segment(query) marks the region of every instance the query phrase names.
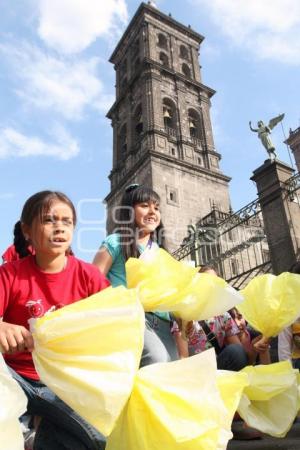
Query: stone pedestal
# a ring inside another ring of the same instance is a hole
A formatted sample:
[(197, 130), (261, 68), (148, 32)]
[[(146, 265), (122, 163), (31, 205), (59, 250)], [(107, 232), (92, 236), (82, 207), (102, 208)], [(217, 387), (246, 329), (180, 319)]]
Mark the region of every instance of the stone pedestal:
[(285, 183), (293, 174), (294, 170), (289, 166), (283, 162), (276, 160), (274, 161), (266, 160), (263, 165), (254, 171), (251, 180), (256, 182), (258, 194), (261, 206), (266, 235), (270, 251), (270, 255), (274, 273), (278, 274), (289, 269), (299, 255), (300, 245), (300, 207), (298, 202), (290, 198), (287, 187)]

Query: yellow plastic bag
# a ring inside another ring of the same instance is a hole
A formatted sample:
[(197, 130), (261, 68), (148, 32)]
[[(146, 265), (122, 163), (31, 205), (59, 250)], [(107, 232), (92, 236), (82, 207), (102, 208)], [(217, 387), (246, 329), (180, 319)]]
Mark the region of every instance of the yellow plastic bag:
[(197, 274), (193, 276), (193, 277), (188, 285), (181, 291), (178, 299), (178, 303), (173, 305), (173, 310), (175, 315), (186, 321), (195, 320), (204, 320), (222, 314), (241, 302), (243, 301), (242, 295), (232, 287), (227, 284), (223, 279), (208, 273)]
[(249, 323), (266, 337), (276, 336), (287, 326), (294, 322), (300, 315), (300, 278), (298, 274), (287, 273), (283, 273), (278, 276), (267, 274), (255, 277), (249, 283), (242, 291), (242, 293), (245, 299), (243, 303), (239, 305), (239, 309)]
[(228, 417), (231, 423), (234, 415), (239, 405), (240, 400), (245, 388), (249, 385), (249, 378), (247, 372), (236, 372), (225, 370), (217, 370), (217, 386), (222, 398), (228, 412)]
[[(156, 249), (144, 253), (140, 258), (130, 258), (126, 263), (126, 276), (128, 288), (139, 288), (140, 299), (146, 312), (157, 310), (164, 311), (169, 310), (169, 305), (177, 299), (178, 295), (192, 279), (193, 275), (197, 273), (197, 269), (186, 265), (176, 260), (164, 250), (160, 249)], [(163, 308), (167, 304), (167, 309)]]
[(129, 288), (138, 288), (140, 299), (144, 307), (145, 311), (173, 311), (179, 317), (184, 320), (198, 320), (207, 319), (215, 315), (221, 314), (242, 301), (243, 297), (223, 280), (221, 278), (208, 274), (197, 274), (198, 270), (176, 260), (164, 250), (160, 249), (146, 253), (146, 257), (137, 259), (131, 258), (127, 261), (126, 266), (127, 282)]
[(248, 425), (265, 433), (277, 437), (284, 437), (291, 427), (299, 409), (298, 371), (292, 368), (290, 362), (285, 361), (268, 365), (250, 366), (245, 367), (242, 372), (247, 373), (249, 378), (249, 386), (245, 388), (238, 408), (238, 412)]
[[(231, 428), (232, 421), (244, 391), (245, 387), (249, 385), (249, 381), (247, 373), (229, 371), (225, 370), (217, 370), (217, 387), (227, 410), (227, 414), (223, 419), (228, 421), (226, 421), (227, 430)], [(224, 432), (224, 428), (220, 434), (217, 450), (222, 450), (227, 448), (228, 440), (228, 432)]]
[[(138, 371), (132, 394), (118, 421), (117, 425), (108, 439), (106, 450), (213, 450), (226, 448), (227, 443), (231, 436), (230, 426), (232, 416), (225, 406), (217, 387), (217, 379), (216, 360), (214, 350), (212, 349), (189, 358), (169, 363), (154, 364), (143, 368)], [(220, 439), (226, 444), (220, 448)]]
[(42, 318), (36, 320), (33, 326), (33, 334), (35, 346), (33, 358), (36, 369), (40, 376), (41, 380), (72, 408), (96, 428), (106, 436), (110, 433), (131, 392), (135, 375), (138, 369), (143, 346), (145, 317), (135, 290), (128, 290), (123, 287), (106, 289), (86, 299), (46, 315)]
[(27, 399), (23, 391), (16, 381), (12, 377), (7, 369), (5, 363), (1, 354), (0, 355), (0, 431), (0, 447), (4, 450), (24, 450), (24, 441), (19, 419), (20, 416), (26, 412)]

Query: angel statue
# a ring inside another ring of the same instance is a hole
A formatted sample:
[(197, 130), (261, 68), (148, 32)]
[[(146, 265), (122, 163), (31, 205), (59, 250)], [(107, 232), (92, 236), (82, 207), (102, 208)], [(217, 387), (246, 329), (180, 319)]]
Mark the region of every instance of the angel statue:
[(283, 120), (284, 116), (284, 114), (280, 114), (270, 120), (268, 125), (266, 126), (262, 120), (258, 121), (257, 125), (259, 125), (257, 129), (252, 128), (250, 120), (249, 124), (251, 131), (256, 132), (258, 133), (258, 137), (267, 151), (269, 155), (271, 160), (276, 159), (277, 157), (275, 150), (274, 144), (272, 142), (270, 137), (271, 131), (279, 122)]

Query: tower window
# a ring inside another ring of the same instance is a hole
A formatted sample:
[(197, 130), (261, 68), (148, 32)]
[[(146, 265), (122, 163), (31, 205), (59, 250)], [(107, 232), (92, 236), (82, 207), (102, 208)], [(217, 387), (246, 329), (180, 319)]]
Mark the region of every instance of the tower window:
[(167, 49), (168, 45), (167, 43), (167, 39), (165, 35), (161, 33), (159, 33), (158, 36), (158, 46), (162, 48)]
[(165, 67), (169, 67), (169, 62), (168, 57), (164, 52), (160, 52), (159, 57), (160, 63)]
[(172, 108), (167, 105), (164, 105), (163, 108), (163, 114), (165, 128), (166, 127), (172, 128), (173, 116)]
[(168, 131), (172, 130), (175, 131), (176, 129), (176, 109), (175, 105), (170, 99), (166, 98), (163, 101), (163, 117), (165, 129)]
[(180, 45), (180, 57), (187, 60), (189, 59), (189, 55), (187, 47), (184, 45)]
[(189, 126), (190, 136), (192, 137), (196, 137), (197, 123), (195, 119), (193, 118), (189, 118)]
[(133, 129), (135, 141), (138, 141), (143, 131), (143, 121), (142, 106), (140, 105), (138, 105), (135, 111), (133, 118)]
[(142, 133), (143, 129), (143, 124), (141, 120), (141, 118), (140, 118), (138, 123), (136, 125), (135, 130), (136, 128), (136, 132), (139, 136)]
[(177, 189), (169, 186), (166, 186), (166, 193), (167, 203), (174, 206), (179, 206), (179, 202), (178, 191)]
[(171, 148), (171, 152), (172, 156), (175, 156), (176, 155), (176, 151), (175, 148)]
[(186, 63), (182, 64), (182, 72), (187, 78), (191, 78), (191, 71), (190, 67), (186, 64), (184, 64)]
[(190, 136), (192, 138), (200, 139), (201, 137), (200, 119), (200, 115), (197, 111), (193, 109), (189, 109), (188, 112), (188, 124)]

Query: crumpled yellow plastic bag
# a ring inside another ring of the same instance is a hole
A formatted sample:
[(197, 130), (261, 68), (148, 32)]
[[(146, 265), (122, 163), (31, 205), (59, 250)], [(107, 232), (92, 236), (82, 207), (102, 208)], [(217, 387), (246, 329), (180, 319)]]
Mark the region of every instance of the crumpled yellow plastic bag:
[(88, 298), (48, 314), (34, 322), (32, 329), (35, 347), (33, 358), (36, 369), (42, 381), (72, 408), (103, 434), (108, 435), (112, 429), (131, 392), (135, 375), (138, 369), (143, 346), (145, 317), (135, 290), (128, 290), (122, 286), (117, 288), (108, 288)]
[(193, 275), (197, 273), (197, 269), (184, 264), (176, 260), (164, 250), (160, 249), (156, 249), (142, 253), (141, 258), (129, 258), (126, 263), (126, 276), (128, 288), (134, 288), (139, 287), (140, 299), (146, 312), (154, 310), (167, 310), (163, 308), (166, 303), (168, 309), (169, 303), (176, 301), (178, 295), (192, 279)]
[[(227, 415), (223, 418), (228, 421), (226, 423), (227, 429), (231, 429), (231, 426), (234, 415), (237, 410), (240, 401), (244, 391), (245, 387), (249, 385), (249, 379), (247, 374), (240, 371), (236, 372), (224, 370), (217, 370), (217, 387), (227, 410)], [(217, 450), (224, 450), (227, 448), (228, 440), (228, 433), (222, 428), (220, 435)]]
[(8, 370), (1, 354), (0, 355), (0, 448), (7, 450), (24, 450), (24, 441), (19, 419), (20, 416), (26, 412), (27, 403), (27, 399), (23, 391), (17, 382), (13, 379)]
[(251, 326), (262, 333), (266, 337), (270, 337), (278, 335), (284, 328), (294, 322), (300, 315), (300, 278), (298, 274), (287, 273), (283, 273), (278, 276), (270, 274), (266, 274), (253, 278), (245, 288), (241, 292), (245, 299), (243, 303), (239, 305), (239, 309)]
[(249, 385), (249, 378), (247, 372), (235, 372), (227, 370), (217, 370), (217, 386), (222, 398), (228, 412), (228, 417), (231, 423), (234, 415), (237, 410), (240, 400), (245, 388)]
[(140, 299), (146, 312), (157, 311), (163, 312), (166, 311), (175, 313), (175, 315), (186, 321), (208, 319), (213, 316), (221, 314), (241, 302), (243, 298), (236, 290), (231, 287), (222, 279), (216, 276), (209, 274), (198, 274), (198, 269), (188, 266), (184, 263), (176, 260), (164, 250), (159, 248), (142, 255), (139, 259), (131, 258), (126, 262), (126, 268), (127, 284), (129, 288), (138, 288)]
[(178, 299), (178, 303), (173, 306), (173, 310), (175, 315), (186, 321), (195, 320), (204, 320), (224, 313), (233, 307), (243, 301), (242, 295), (232, 287), (226, 283), (223, 279), (208, 273), (197, 273), (192, 279), (185, 289), (181, 291)]
[[(225, 387), (221, 398), (217, 385), (217, 374), (215, 352), (211, 349), (195, 356), (174, 362), (154, 364), (140, 369), (137, 374), (132, 394), (117, 423), (116, 427), (108, 439), (106, 450), (203, 450), (225, 449), (228, 441), (232, 436), (230, 427), (232, 416), (232, 409), (227, 410), (222, 398), (227, 396)], [(242, 374), (239, 378), (244, 380), (235, 388), (241, 392), (245, 384), (245, 378)], [(230, 387), (230, 396), (233, 391)]]
[(245, 421), (250, 426), (272, 436), (279, 437), (284, 437), (291, 427), (299, 409), (298, 370), (293, 369), (290, 361), (286, 361), (268, 365), (248, 366), (241, 370), (242, 373), (247, 373), (249, 378), (249, 386), (245, 388), (238, 409), (239, 414)]

